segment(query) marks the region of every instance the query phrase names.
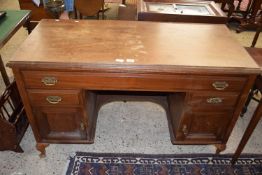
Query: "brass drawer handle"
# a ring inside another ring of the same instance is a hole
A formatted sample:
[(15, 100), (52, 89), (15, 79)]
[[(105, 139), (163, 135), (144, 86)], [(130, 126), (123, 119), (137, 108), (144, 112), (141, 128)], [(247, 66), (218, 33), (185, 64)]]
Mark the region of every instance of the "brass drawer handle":
[(207, 101), (207, 103), (212, 104), (218, 104), (223, 102), (223, 99), (219, 97), (211, 97), (213, 98), (209, 98), (205, 101)]
[(186, 136), (188, 135), (188, 130), (187, 125), (183, 125), (182, 131), (185, 137)]
[(45, 99), (51, 104), (57, 104), (62, 101), (62, 98), (59, 96), (49, 96)]
[(223, 81), (217, 81), (213, 83), (212, 82), (212, 86), (217, 90), (223, 90), (229, 86), (229, 84), (227, 82)]
[(56, 84), (58, 80), (57, 79), (56, 77), (46, 77), (42, 78), (42, 81), (40, 82), (44, 83), (44, 85), (48, 86), (52, 86)]

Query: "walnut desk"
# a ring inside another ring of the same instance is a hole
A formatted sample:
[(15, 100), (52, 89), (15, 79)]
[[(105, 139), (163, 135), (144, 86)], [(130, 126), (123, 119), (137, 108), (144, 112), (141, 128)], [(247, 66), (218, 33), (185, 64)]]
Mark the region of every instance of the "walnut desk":
[(61, 21), (51, 20), (42, 20), (14, 55), (8, 66), (12, 68), (37, 143), (37, 149), (41, 152), (41, 156), (45, 156), (45, 148), (50, 143), (93, 143), (94, 139), (97, 116), (99, 108), (104, 104), (116, 100), (148, 100), (160, 104), (166, 111), (170, 132), (172, 144), (215, 144), (218, 153), (226, 148), (226, 143), (234, 126), (251, 87), (260, 70), (257, 65), (245, 50), (234, 40), (226, 26), (219, 24), (185, 24), (127, 21), (80, 21), (67, 20)]

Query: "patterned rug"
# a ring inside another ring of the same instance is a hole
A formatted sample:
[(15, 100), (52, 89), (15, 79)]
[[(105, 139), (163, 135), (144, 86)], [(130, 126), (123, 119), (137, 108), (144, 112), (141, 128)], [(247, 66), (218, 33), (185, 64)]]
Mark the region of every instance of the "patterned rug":
[(230, 163), (232, 155), (220, 155), (216, 156), (212, 154), (204, 154), (198, 155), (194, 154), (182, 155), (148, 155), (142, 154), (138, 155), (130, 154), (114, 154), (92, 153), (77, 152), (75, 156), (71, 157), (70, 160), (66, 175), (262, 175), (262, 155), (242, 155), (233, 167)]

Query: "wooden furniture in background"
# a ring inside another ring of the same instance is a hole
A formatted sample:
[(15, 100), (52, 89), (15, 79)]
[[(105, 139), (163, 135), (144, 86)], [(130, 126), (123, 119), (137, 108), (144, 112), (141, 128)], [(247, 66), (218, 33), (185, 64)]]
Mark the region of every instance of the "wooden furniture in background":
[[(4, 92), (0, 97), (0, 150), (13, 150), (17, 152), (23, 152), (19, 144), (27, 128), (28, 123), (21, 99), (17, 89), (16, 83), (14, 82), (10, 83), (9, 77), (6, 72), (5, 66), (0, 55), (0, 66), (1, 74), (5, 84), (7, 87)], [(27, 27), (28, 33), (32, 32), (31, 31), (30, 22), (31, 11), (27, 10), (7, 10), (6, 17), (0, 19), (0, 48), (2, 48), (16, 32), (19, 29), (23, 26)]]
[[(137, 17), (139, 21), (155, 21), (176, 22), (180, 22), (203, 23), (214, 23), (223, 24), (227, 23), (227, 17), (217, 4), (216, 4), (212, 1), (190, 2), (183, 1), (181, 2), (166, 2), (168, 1), (162, 2), (148, 1), (140, 0), (138, 5), (137, 14), (138, 12)], [(187, 14), (187, 10), (181, 10), (178, 8), (183, 8), (190, 8), (189, 11), (190, 13)], [(194, 13), (192, 13), (192, 12), (194, 8), (196, 9)], [(203, 14), (199, 13), (203, 11)]]
[(32, 0), (19, 0), (19, 4), (21, 9), (24, 10), (31, 10), (32, 12), (31, 22), (34, 24), (38, 23), (41, 19), (48, 19), (53, 18), (51, 14), (46, 11), (43, 4), (43, 0), (41, 0), (40, 6), (39, 7), (34, 4)]
[(255, 47), (256, 44), (260, 34), (262, 30), (262, 12), (260, 15), (260, 19), (257, 24), (257, 27), (255, 35), (253, 39), (251, 47)]
[(37, 144), (37, 148), (43, 157), (45, 153), (45, 147), (50, 143), (93, 143), (94, 139), (97, 117), (99, 109), (103, 104), (118, 99), (149, 100), (160, 104), (166, 111), (172, 144), (215, 144), (218, 153), (224, 150), (228, 139), (255, 79), (260, 70), (248, 53), (235, 41), (225, 25), (174, 23), (139, 22), (133, 21), (100, 21), (88, 20), (83, 21), (65, 20), (61, 21), (49, 20), (43, 20), (22, 45), (8, 64), (13, 70), (25, 107)]
[(137, 5), (132, 4), (128, 4), (124, 6), (123, 5), (119, 5), (118, 12), (118, 19), (121, 20), (136, 21), (137, 19)]
[(260, 24), (257, 29), (254, 37), (252, 43), (251, 47), (255, 47), (256, 44), (260, 34), (262, 30), (262, 24)]
[[(262, 78), (261, 74), (259, 75), (258, 75), (253, 86), (252, 87), (248, 97), (244, 106), (242, 110), (241, 115), (242, 116), (246, 113), (248, 106), (251, 100), (253, 99), (257, 101), (259, 101), (255, 98), (254, 97), (257, 92), (257, 91), (261, 91), (262, 87)], [(246, 49), (248, 52), (261, 68), (262, 66), (262, 57), (261, 59), (262, 53), (262, 49), (260, 48), (249, 48), (247, 47)]]
[(95, 16), (99, 19), (99, 14), (102, 13), (102, 19), (104, 19), (104, 11), (105, 13), (104, 4), (104, 0), (74, 0), (75, 14), (75, 18), (78, 18), (78, 14), (76, 13), (79, 13), (79, 17), (81, 20), (83, 16), (88, 16), (86, 17)]
[[(258, 26), (257, 19), (258, 14), (261, 9), (262, 1), (262, 0), (250, 0), (250, 2), (249, 6), (247, 10), (247, 12), (244, 16), (244, 19), (240, 19), (240, 24), (238, 28), (237, 27), (237, 32), (241, 32), (245, 30), (256, 30)], [(261, 18), (261, 15), (260, 16)]]
[[(9, 40), (17, 31), (19, 29), (23, 26), (25, 26), (27, 29), (29, 34), (31, 32), (30, 21), (31, 11), (27, 10), (8, 10), (6, 11), (6, 15), (4, 18), (0, 19), (0, 50)], [(8, 86), (10, 83), (8, 76), (5, 69), (5, 66), (1, 57), (1, 54), (0, 57), (0, 69), (2, 77), (6, 86)]]
[(221, 9), (225, 12), (227, 12), (227, 16), (230, 17), (231, 17), (234, 12), (237, 13), (246, 13), (246, 10), (244, 11), (240, 9), (240, 8), (242, 1), (243, 0), (238, 0), (237, 7), (235, 7), (235, 0), (216, 0), (215, 2), (221, 3)]
[(4, 93), (0, 96), (0, 150), (12, 150), (18, 152), (23, 152), (23, 151), (19, 144), (27, 128), (29, 123), (26, 116), (23, 105), (18, 92), (17, 87), (15, 82), (12, 82), (6, 89)]
[[(262, 116), (262, 100), (260, 99), (259, 103), (251, 119), (237, 148), (231, 162), (233, 163), (231, 164), (235, 164), (240, 155), (249, 139), (257, 125), (260, 120)], [(246, 48), (246, 49), (248, 52), (262, 69), (262, 48)], [(259, 74), (252, 89), (250, 93), (245, 107), (246, 108), (252, 98), (254, 90), (258, 90), (258, 91), (262, 92), (262, 78)], [(246, 109), (243, 111), (245, 112), (246, 110)]]

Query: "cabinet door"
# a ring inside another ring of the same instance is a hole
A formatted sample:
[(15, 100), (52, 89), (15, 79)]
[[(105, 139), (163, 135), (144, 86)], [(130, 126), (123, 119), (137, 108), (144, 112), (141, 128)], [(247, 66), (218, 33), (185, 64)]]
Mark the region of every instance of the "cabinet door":
[(81, 108), (75, 107), (53, 107), (47, 106), (49, 107), (36, 107), (34, 108), (34, 112), (36, 119), (37, 125), (42, 139), (45, 140), (49, 141), (51, 140), (63, 142), (69, 142), (73, 140), (75, 141), (78, 140), (83, 140), (87, 138), (87, 130), (86, 132), (87, 121), (82, 120), (84, 119), (83, 111)]
[(225, 133), (230, 120), (232, 115), (232, 111), (226, 112), (217, 113), (205, 112), (201, 112), (197, 111), (199, 112), (192, 112), (186, 113), (181, 122), (179, 128), (178, 135), (181, 136), (177, 138), (178, 140), (188, 142), (196, 142), (200, 144), (213, 143), (217, 143), (221, 142)]

